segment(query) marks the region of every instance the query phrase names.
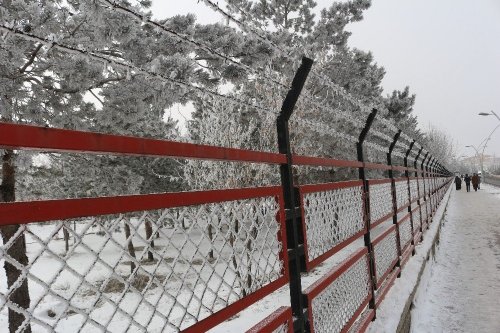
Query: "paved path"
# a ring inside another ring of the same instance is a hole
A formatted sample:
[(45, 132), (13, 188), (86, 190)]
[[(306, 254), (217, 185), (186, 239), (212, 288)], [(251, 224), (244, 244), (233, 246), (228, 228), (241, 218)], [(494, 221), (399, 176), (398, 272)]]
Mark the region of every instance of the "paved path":
[(460, 192), (453, 189), (441, 233), (439, 246), (435, 256), (435, 261), (428, 267), (420, 285), (412, 314), (412, 333), (423, 333), (459, 332), (468, 333), (500, 333), (500, 187), (482, 184), (482, 189), (477, 192), (466, 192), (464, 186)]

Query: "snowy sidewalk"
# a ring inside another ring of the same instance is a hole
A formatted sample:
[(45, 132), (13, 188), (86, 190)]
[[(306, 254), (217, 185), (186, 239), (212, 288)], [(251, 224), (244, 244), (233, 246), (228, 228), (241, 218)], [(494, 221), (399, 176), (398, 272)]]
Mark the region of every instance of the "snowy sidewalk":
[(426, 268), (416, 295), (415, 306), (412, 312), (412, 333), (468, 332), (489, 333), (500, 333), (499, 301), (500, 297), (500, 187), (483, 184), (481, 190), (467, 193), (464, 186), (460, 192), (453, 188), (447, 212), (441, 229), (440, 242), (432, 264)]

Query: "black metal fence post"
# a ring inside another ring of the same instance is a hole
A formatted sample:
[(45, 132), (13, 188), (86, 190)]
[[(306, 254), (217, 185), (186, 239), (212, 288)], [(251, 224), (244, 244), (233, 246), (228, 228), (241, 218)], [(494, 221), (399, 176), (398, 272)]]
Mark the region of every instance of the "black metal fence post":
[(290, 89), (284, 99), (280, 113), (277, 119), (278, 147), (281, 154), (286, 154), (287, 163), (280, 165), (280, 172), (286, 216), (287, 249), (289, 261), (290, 291), (290, 298), (293, 315), (295, 319), (294, 324), (294, 332), (306, 332), (306, 316), (304, 312), (307, 306), (302, 293), (301, 276), (301, 271), (305, 270), (302, 228), (302, 221), (299, 198), (293, 179), (292, 160), (292, 154), (290, 145), (289, 128), (288, 122), (292, 114), (313, 63), (313, 60), (303, 57), (301, 66), (297, 70)]
[[(411, 232), (413, 237), (413, 235), (415, 231), (414, 228), (412, 209), (412, 198), (411, 187), (410, 174), (408, 170), (408, 157), (411, 152), (416, 141), (414, 139), (410, 144), (408, 149), (405, 154), (404, 161), (404, 167), (406, 168), (405, 172), (405, 176), (407, 179), (407, 185), (409, 202), (408, 211), (410, 218)], [(414, 241), (412, 236), (411, 244), (413, 245)], [(412, 256), (415, 252), (413, 249), (412, 254)], [(418, 188), (418, 179), (417, 181), (417, 190)]]
[[(397, 246), (398, 258), (397, 262), (396, 267), (401, 267), (401, 257), (402, 253), (400, 236), (399, 232), (399, 228), (397, 224), (398, 220), (397, 216), (398, 214), (397, 200), (396, 191), (396, 187), (392, 165), (392, 154), (396, 144), (400, 136), (402, 131), (400, 129), (394, 136), (389, 148), (389, 152), (387, 154), (387, 163), (390, 167), (389, 172), (389, 177), (391, 180), (392, 204), (393, 206), (393, 222), (396, 226), (396, 232)], [(399, 273), (398, 276), (399, 278), (401, 273)]]
[[(421, 154), (423, 150), (423, 147), (421, 147), (418, 152), (416, 156), (413, 164), (415, 171), (415, 176), (417, 179), (417, 204), (419, 211), (420, 221), (419, 226), (420, 224), (421, 239), (422, 237), (422, 227), (421, 229), (422, 221), (422, 215), (421, 196), (422, 190), (423, 190), (420, 185), (422, 183), (423, 185), (424, 181), (420, 182), (420, 179), (422, 179), (422, 175), (419, 175), (418, 166), (418, 161)], [(413, 239), (414, 241), (414, 236)]]
[(426, 173), (426, 177), (428, 178), (427, 182), (426, 182), (428, 186), (427, 191), (427, 200), (425, 201), (429, 201), (426, 206), (426, 207), (430, 207), (428, 210), (428, 214), (427, 229), (433, 216), (432, 203), (432, 188), (431, 183), (432, 185), (432, 180), (430, 170), (430, 164), (432, 160), (432, 156), (430, 154), (425, 167)]
[(359, 136), (357, 144), (356, 143), (358, 161), (364, 164), (358, 168), (359, 179), (363, 181), (363, 186), (365, 197), (365, 205), (364, 214), (366, 230), (364, 237), (364, 244), (368, 251), (369, 265), (371, 280), (371, 287), (372, 297), (369, 303), (369, 308), (374, 310), (374, 316), (372, 320), (376, 319), (375, 285), (375, 278), (376, 274), (373, 247), (372, 248), (370, 229), (371, 231), (369, 184), (366, 175), (364, 153), (363, 148), (363, 144), (373, 123), (378, 111), (379, 110), (373, 108), (367, 119), (364, 127)]
[[(428, 188), (428, 184), (426, 178), (427, 176), (425, 168), (425, 164), (427, 159), (429, 155), (429, 151), (428, 153), (427, 151), (423, 158), (421, 164), (421, 171), (423, 182), (423, 201), (424, 207), (426, 214), (426, 224), (429, 216), (429, 213), (427, 207), (427, 203), (428, 197), (427, 199)], [(424, 236), (423, 232), (424, 230), (423, 226), (423, 222), (422, 220), (421, 226), (422, 240)]]
[(436, 172), (435, 167), (437, 160), (434, 156), (433, 158), (430, 167), (431, 177), (431, 181), (432, 185), (431, 190), (431, 199), (433, 214), (436, 210), (437, 205), (435, 192), (436, 190)]

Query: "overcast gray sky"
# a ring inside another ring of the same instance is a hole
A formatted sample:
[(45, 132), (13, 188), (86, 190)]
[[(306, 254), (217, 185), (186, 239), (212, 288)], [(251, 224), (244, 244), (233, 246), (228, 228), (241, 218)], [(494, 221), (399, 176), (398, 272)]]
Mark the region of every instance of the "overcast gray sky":
[[(383, 86), (386, 93), (409, 86), (411, 91), (417, 95), (415, 109), (420, 125), (424, 129), (431, 124), (449, 134), (457, 143), (460, 154), (473, 155), (473, 150), (463, 146), (472, 144), (477, 146), (500, 122), (492, 116), (482, 117), (476, 114), (493, 110), (500, 116), (500, 0), (372, 0), (372, 7), (365, 12), (363, 22), (351, 24), (348, 28), (352, 33), (349, 45), (367, 51), (372, 51), (377, 63), (386, 69)], [(195, 13), (199, 20), (204, 23), (221, 21), (221, 17), (198, 0), (153, 0), (153, 12), (156, 18), (169, 17), (178, 14)], [(497, 129), (485, 152), (500, 156), (500, 129)], [(317, 0), (318, 10), (328, 6), (334, 1), (328, 0)]]

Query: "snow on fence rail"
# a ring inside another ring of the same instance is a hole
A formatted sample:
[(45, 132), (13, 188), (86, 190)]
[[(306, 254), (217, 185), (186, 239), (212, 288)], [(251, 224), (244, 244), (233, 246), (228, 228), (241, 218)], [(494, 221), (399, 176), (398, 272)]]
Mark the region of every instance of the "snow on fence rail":
[[(263, 187), (107, 197), (0, 203), (0, 227), (15, 226), (15, 232), (4, 241), (0, 249), (0, 260), (9, 271), (9, 281), (0, 280), (0, 322), (5, 326), (10, 312), (25, 318), (16, 330), (21, 331), (29, 326), (35, 331), (122, 331), (203, 332), (218, 325), (282, 287), (291, 286), (293, 270), (289, 266), (289, 252), (298, 250), (286, 242), (293, 228), (284, 205), (284, 186)], [(363, 331), (375, 316), (376, 309), (421, 237), (451, 180), (448, 175), (429, 168), (414, 168), (304, 156), (292, 156), (292, 164), (397, 171), (406, 173), (405, 177), (362, 180), (298, 186), (300, 219), (297, 230), (303, 254), (303, 274), (319, 266), (355, 240), (364, 239), (365, 245), (305, 290), (298, 286), (308, 303), (304, 305), (307, 315), (305, 324), (313, 332)], [(0, 148), (87, 153), (191, 158), (286, 165), (286, 155), (159, 140), (0, 123)], [(281, 308), (253, 327), (249, 332), (297, 332), (296, 312), (292, 318), (293, 303)], [(30, 306), (18, 304), (19, 291), (27, 280)], [(62, 229), (75, 239), (66, 251), (63, 240), (56, 237)], [(25, 242), (27, 261), (20, 260), (18, 242)], [(152, 230), (145, 236), (140, 229), (146, 223)], [(378, 234), (372, 240), (370, 233)]]

